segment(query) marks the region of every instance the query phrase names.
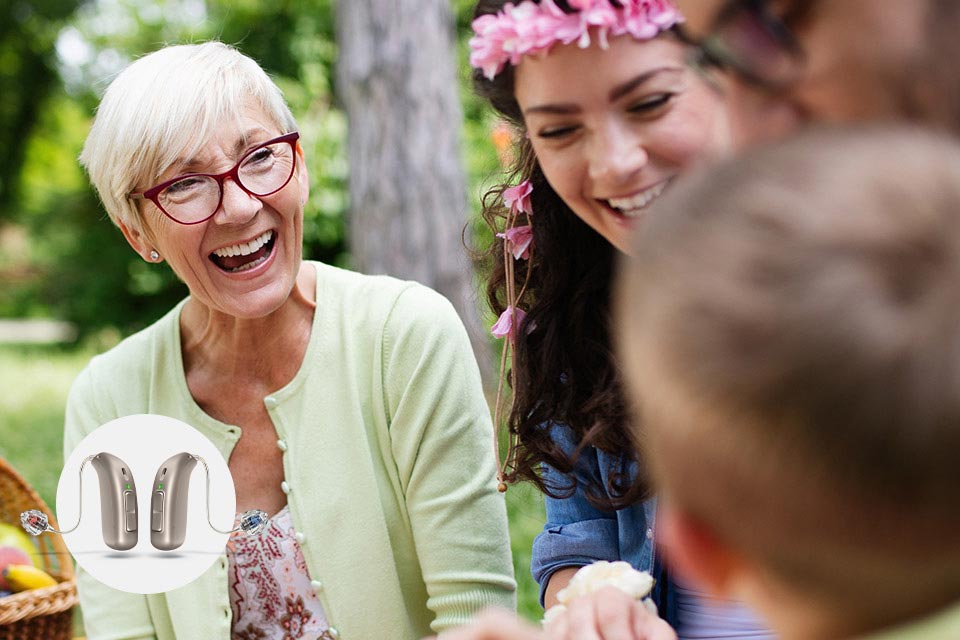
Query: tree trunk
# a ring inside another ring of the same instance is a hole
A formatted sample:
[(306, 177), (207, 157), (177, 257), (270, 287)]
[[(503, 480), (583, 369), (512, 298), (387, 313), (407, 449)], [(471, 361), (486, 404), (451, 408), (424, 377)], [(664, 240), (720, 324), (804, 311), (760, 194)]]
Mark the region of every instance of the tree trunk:
[(348, 240), (354, 266), (363, 273), (383, 273), (420, 282), (438, 290), (454, 304), (469, 332), (487, 386), (495, 378), (487, 330), (481, 326), (472, 268), (461, 240), (469, 211), (459, 145), (462, 117), (455, 61), (454, 22), (448, 0), (338, 0), (336, 25), (339, 54), (337, 66), (337, 92), (349, 118), (350, 206)]

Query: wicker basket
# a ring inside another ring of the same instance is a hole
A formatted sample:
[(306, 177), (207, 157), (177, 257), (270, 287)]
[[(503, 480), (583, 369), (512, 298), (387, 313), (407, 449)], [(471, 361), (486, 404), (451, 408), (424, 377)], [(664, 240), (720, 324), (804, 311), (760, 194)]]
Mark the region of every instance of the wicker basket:
[[(71, 557), (61, 537), (54, 534), (47, 534), (34, 538), (40, 548), (38, 556), (42, 561), (42, 568), (60, 582), (56, 586), (31, 590), (0, 598), (0, 640), (69, 640), (72, 636), (72, 609), (77, 603), (76, 581)], [(14, 469), (4, 459), (0, 457), (0, 521), (19, 525), (20, 512), (30, 509), (39, 509), (47, 514), (50, 524), (55, 528), (59, 528), (51, 511), (38, 495)]]

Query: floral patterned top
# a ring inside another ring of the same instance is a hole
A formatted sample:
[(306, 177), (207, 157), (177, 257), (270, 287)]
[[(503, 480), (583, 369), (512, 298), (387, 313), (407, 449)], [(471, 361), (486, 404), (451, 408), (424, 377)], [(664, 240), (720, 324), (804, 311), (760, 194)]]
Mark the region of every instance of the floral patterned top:
[(227, 545), (227, 555), (229, 563), (229, 592), (232, 610), (232, 640), (334, 640), (323, 607), (311, 585), (311, 579), (300, 547), (294, 535), (294, 527), (288, 506), (283, 506), (259, 536), (238, 535), (231, 537)]

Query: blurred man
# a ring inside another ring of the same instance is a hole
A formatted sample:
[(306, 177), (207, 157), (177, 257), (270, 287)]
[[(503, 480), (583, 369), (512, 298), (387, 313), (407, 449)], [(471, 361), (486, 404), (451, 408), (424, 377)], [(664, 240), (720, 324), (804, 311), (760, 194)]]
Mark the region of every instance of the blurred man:
[(743, 145), (780, 136), (808, 121), (844, 122), (870, 120), (908, 119), (960, 133), (960, 75), (955, 67), (960, 56), (960, 2), (953, 0), (760, 0), (678, 0), (687, 20), (683, 28), (690, 40), (700, 45), (694, 63), (727, 71), (722, 87), (728, 98), (737, 143)]

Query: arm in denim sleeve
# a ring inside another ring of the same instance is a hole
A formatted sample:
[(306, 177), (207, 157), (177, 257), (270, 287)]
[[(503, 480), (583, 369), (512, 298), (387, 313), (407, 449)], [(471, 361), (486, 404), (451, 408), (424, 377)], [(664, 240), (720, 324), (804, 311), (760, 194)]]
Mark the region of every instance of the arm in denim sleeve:
[[(566, 498), (545, 497), (546, 521), (543, 530), (534, 541), (532, 553), (531, 572), (540, 586), (540, 601), (542, 605), (546, 588), (552, 574), (561, 568), (583, 566), (599, 560), (613, 561), (619, 559), (618, 524), (615, 511), (601, 511), (593, 507), (586, 498), (585, 481), (597, 486), (603, 486), (601, 478), (597, 453), (594, 448), (586, 448), (576, 461), (573, 473), (577, 480), (576, 492)], [(555, 425), (552, 430), (552, 436), (569, 455), (576, 446), (569, 428)], [(548, 466), (544, 466), (543, 475), (549, 486), (561, 488), (569, 485), (569, 478)]]

